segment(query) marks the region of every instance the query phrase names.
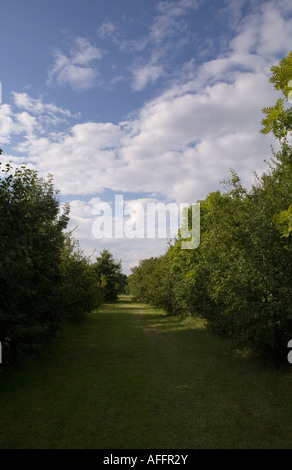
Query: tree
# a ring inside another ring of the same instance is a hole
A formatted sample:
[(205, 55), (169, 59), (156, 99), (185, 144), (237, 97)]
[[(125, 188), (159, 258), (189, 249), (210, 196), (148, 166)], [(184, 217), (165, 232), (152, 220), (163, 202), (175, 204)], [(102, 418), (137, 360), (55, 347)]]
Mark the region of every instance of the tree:
[(85, 256), (79, 245), (79, 241), (72, 237), (72, 233), (67, 233), (65, 239), (63, 249), (61, 255), (61, 272), (60, 297), (62, 301), (63, 317), (69, 319), (79, 319), (85, 312), (89, 312), (95, 309), (101, 304), (102, 298), (102, 289), (95, 270), (93, 266), (90, 262), (90, 258)]
[(67, 226), (70, 206), (66, 205), (62, 213), (57, 192), (54, 188), (51, 175), (45, 180), (39, 177), (37, 172), (24, 166), (20, 168), (13, 169), (10, 164), (4, 165), (0, 164), (1, 175), (0, 182), (0, 281), (1, 285), (0, 298), (0, 340), (3, 346), (3, 356), (6, 362), (13, 361), (27, 353), (36, 351), (49, 339), (56, 333), (62, 320), (60, 311), (59, 284), (61, 280), (60, 262), (64, 239), (64, 230)]
[(118, 295), (122, 292), (124, 288), (125, 282), (124, 276), (121, 271), (122, 267), (121, 265), (121, 261), (115, 261), (113, 255), (106, 249), (100, 252), (100, 257), (97, 257), (93, 267), (99, 280), (103, 293), (103, 297), (105, 301), (117, 301)]
[(158, 257), (154, 257), (140, 261), (139, 266), (132, 269), (132, 273), (129, 277), (129, 283), (130, 293), (135, 300), (144, 302), (156, 307), (165, 309), (167, 313), (172, 313), (172, 303), (171, 290), (172, 276), (170, 270), (170, 260), (167, 254)]

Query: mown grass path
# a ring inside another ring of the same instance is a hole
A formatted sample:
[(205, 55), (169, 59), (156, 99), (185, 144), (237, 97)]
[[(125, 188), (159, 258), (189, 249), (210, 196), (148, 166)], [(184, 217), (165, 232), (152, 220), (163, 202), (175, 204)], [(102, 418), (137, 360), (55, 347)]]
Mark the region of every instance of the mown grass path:
[(235, 353), (226, 341), (213, 337), (197, 320), (166, 317), (163, 312), (132, 302), (125, 295), (115, 305), (105, 305), (76, 324), (68, 325), (53, 344), (38, 359), (30, 360), (26, 366), (0, 382), (0, 448), (89, 449), (176, 449), (243, 448), (292, 448), (292, 375), (290, 371), (284, 372), (269, 370)]

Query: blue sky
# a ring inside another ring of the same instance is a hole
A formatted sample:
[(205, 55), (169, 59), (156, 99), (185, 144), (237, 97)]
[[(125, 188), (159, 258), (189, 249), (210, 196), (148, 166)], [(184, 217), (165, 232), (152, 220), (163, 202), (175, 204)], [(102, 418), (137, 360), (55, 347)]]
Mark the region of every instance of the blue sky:
[(97, 215), (93, 208), (100, 202), (113, 203), (115, 195), (123, 195), (125, 203), (137, 203), (145, 207), (148, 202), (191, 203), (206, 197), (209, 192), (222, 188), (219, 181), (230, 178), (230, 167), (237, 171), (246, 187), (252, 184), (255, 172), (260, 173), (267, 168), (264, 160), (271, 158), (270, 144), (275, 144), (271, 136), (260, 135), (261, 108), (273, 105), (278, 95), (268, 83), (271, 66), (292, 49), (292, 5), (290, 0), (253, 1), (241, 0), (178, 0), (174, 1), (134, 0), (25, 0), (1, 1), (0, 58), (0, 80), (2, 87), (2, 102), (0, 106), (0, 146), (3, 150), (3, 159), (18, 165), (25, 162), (37, 169), (42, 177), (52, 172), (56, 188), (61, 191), (61, 199), (71, 203), (71, 218), (69, 228), (77, 227), (74, 233), (87, 255), (108, 247), (117, 259), (122, 259), (124, 272), (128, 273), (142, 259), (163, 254), (168, 242), (162, 239), (96, 239), (91, 231)]

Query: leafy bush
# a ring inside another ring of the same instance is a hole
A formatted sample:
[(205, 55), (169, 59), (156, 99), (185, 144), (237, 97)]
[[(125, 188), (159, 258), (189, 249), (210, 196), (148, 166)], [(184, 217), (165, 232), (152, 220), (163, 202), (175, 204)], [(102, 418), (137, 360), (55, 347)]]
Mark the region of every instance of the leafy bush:
[(90, 262), (90, 258), (85, 256), (80, 247), (78, 241), (72, 238), (71, 234), (67, 234), (61, 256), (61, 272), (60, 295), (62, 301), (63, 317), (68, 319), (75, 320), (79, 319), (85, 312), (89, 312), (97, 308), (102, 303), (102, 289), (98, 280), (94, 267)]
[(0, 281), (1, 285), (0, 300), (0, 340), (3, 346), (3, 355), (6, 363), (13, 362), (29, 352), (35, 352), (41, 348), (45, 342), (53, 336), (59, 328), (61, 320), (59, 295), (58, 286), (61, 280), (60, 263), (60, 258), (64, 240), (63, 230), (67, 227), (69, 210), (67, 205), (61, 215), (60, 204), (50, 176), (47, 181), (38, 177), (37, 172), (25, 167), (14, 169), (8, 164), (1, 167), (0, 192)]

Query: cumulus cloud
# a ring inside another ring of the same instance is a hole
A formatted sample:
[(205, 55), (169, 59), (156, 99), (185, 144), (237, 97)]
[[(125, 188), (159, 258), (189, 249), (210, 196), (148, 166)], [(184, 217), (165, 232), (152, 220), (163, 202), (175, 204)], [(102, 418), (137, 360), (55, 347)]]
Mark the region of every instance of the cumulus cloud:
[[(200, 90), (196, 90), (197, 80), (193, 79), (180, 88), (176, 86), (146, 104), (135, 119), (118, 124), (97, 122), (91, 122), (75, 124), (66, 132), (54, 137), (54, 134), (43, 137), (37, 133), (31, 134), (35, 120), (27, 114), (14, 116), (15, 125), (19, 132), (27, 127), (27, 140), (23, 150), (29, 151), (29, 159), (45, 173), (53, 173), (58, 187), (65, 194), (76, 194), (85, 195), (100, 192), (107, 188), (123, 192), (151, 192), (169, 200), (188, 202), (192, 198), (198, 199), (204, 197), (204, 191), (211, 189), (214, 182), (226, 177), (230, 167), (243, 171), (251, 177), (254, 171), (261, 167), (269, 148), (270, 140), (259, 134), (261, 114), (261, 108), (274, 99), (273, 89), (267, 83), (265, 72), (251, 73), (237, 71), (231, 83), (221, 82), (211, 84)], [(13, 117), (6, 111), (6, 133), (9, 134)], [(205, 65), (200, 72), (205, 76), (208, 69)], [(215, 69), (214, 64), (209, 70), (209, 78)]]

